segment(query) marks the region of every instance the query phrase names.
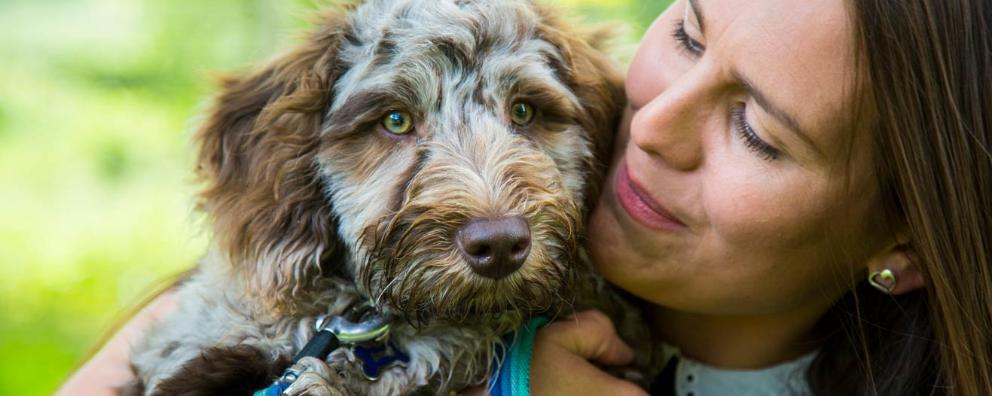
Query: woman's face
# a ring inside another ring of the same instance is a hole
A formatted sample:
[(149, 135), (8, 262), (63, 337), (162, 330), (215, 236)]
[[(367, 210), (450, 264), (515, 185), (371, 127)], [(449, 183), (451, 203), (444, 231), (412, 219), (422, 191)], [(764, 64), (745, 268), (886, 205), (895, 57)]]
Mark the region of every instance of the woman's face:
[(843, 0), (796, 1), (792, 0), (679, 0), (648, 30), (630, 67), (626, 88), (630, 104), (618, 135), (618, 144), (608, 183), (590, 222), (590, 250), (600, 271), (612, 282), (648, 301), (674, 309), (703, 314), (731, 315), (821, 312), (849, 288), (853, 277), (863, 272), (867, 261), (890, 243), (880, 230), (879, 194), (871, 164), (870, 135), (854, 126), (855, 63), (852, 25)]

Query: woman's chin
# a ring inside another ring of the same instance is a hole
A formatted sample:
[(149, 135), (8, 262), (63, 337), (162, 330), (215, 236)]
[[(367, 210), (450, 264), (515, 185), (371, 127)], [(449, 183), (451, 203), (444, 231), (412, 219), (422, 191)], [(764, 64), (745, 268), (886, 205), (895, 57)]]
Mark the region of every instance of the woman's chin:
[(632, 274), (641, 273), (636, 268), (642, 260), (637, 257), (632, 257), (637, 250), (617, 217), (615, 202), (610, 203), (606, 197), (609, 192), (606, 193), (590, 216), (588, 227), (587, 249), (596, 269), (607, 281), (625, 289), (629, 288)]
[(595, 268), (608, 282), (629, 292), (642, 299), (657, 303), (665, 299), (665, 289), (671, 289), (679, 275), (668, 263), (677, 253), (677, 243), (673, 244), (670, 236), (653, 234), (648, 230), (629, 223), (631, 219), (625, 219), (623, 210), (615, 200), (612, 189), (608, 187), (597, 206), (590, 215), (588, 227), (587, 250)]

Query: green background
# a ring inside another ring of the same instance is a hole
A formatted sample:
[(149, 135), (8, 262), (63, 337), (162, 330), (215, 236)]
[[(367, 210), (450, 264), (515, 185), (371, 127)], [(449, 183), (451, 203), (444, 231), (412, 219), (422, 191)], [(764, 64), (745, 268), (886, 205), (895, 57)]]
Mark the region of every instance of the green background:
[[(189, 136), (211, 91), (211, 75), (245, 70), (285, 48), (302, 29), (317, 0), (0, 0), (0, 280), (0, 394), (50, 394), (131, 308), (170, 276), (188, 268), (203, 251), (209, 237), (202, 216), (192, 210), (193, 184)], [(554, 0), (587, 22), (614, 21), (625, 32), (617, 51), (619, 59), (627, 59), (644, 27), (667, 5), (668, 0)]]

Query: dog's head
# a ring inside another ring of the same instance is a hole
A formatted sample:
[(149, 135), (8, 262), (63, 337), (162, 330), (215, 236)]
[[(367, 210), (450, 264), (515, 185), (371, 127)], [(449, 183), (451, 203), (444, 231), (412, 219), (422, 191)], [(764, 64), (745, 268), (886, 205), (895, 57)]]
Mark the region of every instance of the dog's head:
[(327, 13), (301, 46), (248, 77), (228, 80), (198, 137), (200, 151), (198, 169), (207, 186), (201, 197), (202, 207), (213, 217), (218, 245), (227, 255), (234, 271), (272, 309), (287, 310), (316, 287), (318, 277), (339, 274), (350, 277), (383, 309), (410, 319), (477, 319), (499, 314), (541, 311), (562, 300), (574, 265), (584, 217), (603, 172), (623, 98), (620, 77), (593, 44), (597, 35), (582, 35), (528, 0), (370, 0)]

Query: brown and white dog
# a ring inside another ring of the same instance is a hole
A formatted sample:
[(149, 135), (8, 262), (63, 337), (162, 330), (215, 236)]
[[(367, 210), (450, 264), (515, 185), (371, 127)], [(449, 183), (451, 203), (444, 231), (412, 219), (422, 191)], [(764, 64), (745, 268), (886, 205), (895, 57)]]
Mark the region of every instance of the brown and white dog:
[(440, 393), (482, 383), (491, 371), (494, 352), (503, 335), (533, 315), (569, 312), (578, 305), (622, 312), (623, 307), (591, 271), (580, 250), (584, 220), (607, 164), (614, 129), (624, 101), (621, 77), (597, 46), (601, 35), (577, 31), (551, 11), (528, 0), (369, 0), (334, 9), (323, 15), (304, 43), (251, 75), (227, 80), (198, 135), (198, 174), (206, 185), (199, 202), (214, 223), (215, 243), (189, 279), (177, 287), (181, 307), (134, 349), (132, 363), (139, 379), (130, 390), (148, 394), (245, 394), (268, 385), (313, 333), (316, 316), (339, 313), (365, 300), (394, 319), (390, 339), (411, 356), (407, 366), (391, 368), (373, 382), (362, 376), (349, 349), (336, 350), (326, 361), (313, 361), (290, 394), (365, 394)]

